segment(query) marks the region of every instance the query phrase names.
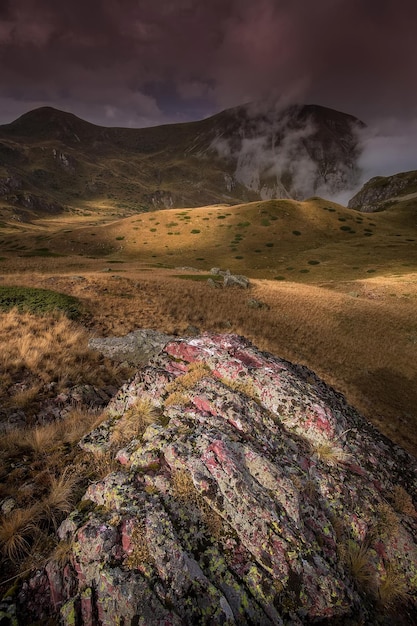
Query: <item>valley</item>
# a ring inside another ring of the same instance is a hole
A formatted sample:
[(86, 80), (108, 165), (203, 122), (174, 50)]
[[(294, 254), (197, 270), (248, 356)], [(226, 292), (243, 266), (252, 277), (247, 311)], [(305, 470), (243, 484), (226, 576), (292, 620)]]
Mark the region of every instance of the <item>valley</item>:
[[(281, 200), (154, 211), (116, 218), (99, 210), (82, 216), (67, 214), (49, 218), (45, 216), (29, 223), (4, 222), (0, 231), (2, 285), (21, 285), (43, 287), (76, 296), (88, 312), (83, 323), (94, 336), (120, 336), (140, 327), (181, 335), (194, 326), (200, 331), (232, 332), (246, 336), (262, 349), (311, 368), (342, 393), (360, 411), (392, 439), (413, 452), (417, 449), (416, 374), (417, 328), (415, 318), (417, 291), (417, 225), (409, 198), (384, 212), (362, 213), (316, 197), (304, 202)], [(231, 289), (214, 290), (206, 283), (214, 266), (250, 277), (251, 283), (249, 290)]]

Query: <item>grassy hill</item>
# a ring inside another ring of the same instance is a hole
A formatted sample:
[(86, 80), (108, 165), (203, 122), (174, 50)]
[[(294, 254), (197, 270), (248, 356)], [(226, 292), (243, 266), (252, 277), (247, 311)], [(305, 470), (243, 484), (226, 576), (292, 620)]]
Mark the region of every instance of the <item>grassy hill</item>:
[(190, 266), (205, 272), (214, 266), (229, 268), (233, 271), (252, 277), (315, 283), (326, 281), (351, 280), (376, 276), (402, 274), (417, 269), (417, 226), (412, 211), (402, 205), (385, 212), (374, 214), (363, 214), (322, 199), (316, 198), (303, 202), (280, 200), (257, 202), (232, 206), (219, 205), (189, 209), (174, 209), (151, 212), (105, 223), (91, 217), (65, 222), (58, 220), (48, 222), (50, 230), (41, 231), (42, 221), (35, 227), (21, 225), (19, 230), (2, 229), (5, 235), (0, 241), (4, 255), (3, 268), (11, 254), (15, 262), (18, 254), (22, 264), (46, 262), (50, 263), (50, 256), (57, 255), (54, 262), (64, 266), (69, 256), (114, 263), (134, 262), (142, 267), (165, 267)]

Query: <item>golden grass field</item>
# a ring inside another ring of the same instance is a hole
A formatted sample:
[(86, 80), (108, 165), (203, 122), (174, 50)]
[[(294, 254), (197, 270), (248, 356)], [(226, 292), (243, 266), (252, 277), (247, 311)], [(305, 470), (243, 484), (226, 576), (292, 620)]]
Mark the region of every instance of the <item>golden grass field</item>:
[[(77, 296), (91, 314), (84, 323), (94, 335), (121, 335), (141, 326), (181, 334), (192, 324), (200, 329), (243, 334), (260, 347), (292, 361), (307, 365), (338, 390), (386, 434), (412, 451), (417, 451), (417, 309), (417, 220), (410, 204), (404, 203), (382, 213), (363, 214), (319, 198), (304, 202), (268, 201), (230, 207), (222, 206), (157, 211), (114, 220), (109, 210), (85, 216), (69, 215), (26, 223), (6, 224), (0, 232), (2, 284), (45, 287)], [(215, 265), (252, 277), (250, 290), (211, 290), (206, 281), (209, 269)], [(259, 300), (267, 306), (251, 309), (251, 299)]]

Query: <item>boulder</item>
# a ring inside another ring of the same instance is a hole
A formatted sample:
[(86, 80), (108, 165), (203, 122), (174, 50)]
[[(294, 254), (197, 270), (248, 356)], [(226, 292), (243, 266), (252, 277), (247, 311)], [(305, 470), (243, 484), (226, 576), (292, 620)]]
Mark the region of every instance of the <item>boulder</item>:
[[(223, 287), (232, 287), (236, 286), (242, 288), (249, 288), (250, 282), (248, 278), (242, 275), (235, 275), (231, 273), (229, 269), (223, 270), (219, 268), (213, 267), (210, 271), (211, 274), (215, 276), (219, 276), (223, 277)], [(213, 279), (208, 279), (208, 282), (212, 287), (214, 282)]]
[(89, 344), (90, 348), (98, 351), (107, 357), (115, 361), (122, 362), (126, 362), (130, 365), (137, 366), (142, 366), (146, 364), (150, 358), (158, 354), (164, 346), (173, 337), (153, 330), (141, 329), (132, 332), (127, 335), (122, 337), (96, 338), (90, 339)]
[[(71, 541), (66, 565), (48, 567), (49, 592), (63, 626), (95, 624), (182, 625), (223, 625), (382, 624), (415, 624), (417, 612), (417, 514), (416, 510), (417, 462), (409, 454), (382, 436), (335, 392), (309, 370), (260, 351), (239, 336), (205, 334), (196, 338), (167, 340), (157, 355), (125, 384), (108, 405), (104, 421), (80, 442), (87, 453), (113, 454), (120, 467), (89, 486), (82, 501), (57, 530), (61, 541)], [(113, 435), (138, 414), (148, 426), (124, 441)]]

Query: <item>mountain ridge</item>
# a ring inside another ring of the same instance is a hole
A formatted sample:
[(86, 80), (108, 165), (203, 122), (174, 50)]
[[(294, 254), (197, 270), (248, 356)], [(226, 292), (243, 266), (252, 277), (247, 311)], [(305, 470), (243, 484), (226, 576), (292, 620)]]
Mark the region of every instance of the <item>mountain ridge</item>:
[(45, 107), (29, 112), (9, 124), (0, 126), (0, 199), (3, 205), (31, 213), (27, 218), (36, 217), (36, 213), (59, 211), (79, 209), (88, 202), (103, 202), (131, 213), (162, 208), (248, 201), (281, 197), (301, 199), (327, 189), (330, 194), (357, 182), (358, 174), (357, 160), (360, 150), (356, 132), (364, 124), (352, 116), (316, 105), (293, 105), (282, 110), (243, 105), (200, 121), (135, 129), (97, 126), (72, 114)]

